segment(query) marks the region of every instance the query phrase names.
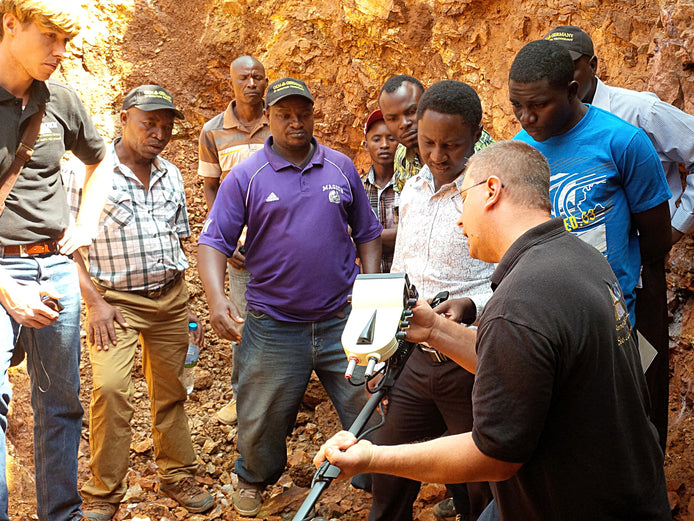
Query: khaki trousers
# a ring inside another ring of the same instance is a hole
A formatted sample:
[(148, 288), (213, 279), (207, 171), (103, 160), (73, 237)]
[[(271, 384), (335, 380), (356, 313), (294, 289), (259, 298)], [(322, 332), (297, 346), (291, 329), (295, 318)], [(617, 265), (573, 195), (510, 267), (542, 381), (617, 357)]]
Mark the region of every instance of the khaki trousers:
[(125, 330), (116, 323), (117, 345), (109, 347), (108, 351), (98, 351), (94, 345), (89, 346), (93, 377), (93, 388), (90, 409), (90, 466), (93, 476), (80, 490), (87, 501), (96, 499), (116, 503), (121, 501), (127, 490), (125, 479), (129, 466), (131, 435), (130, 424), (134, 410), (132, 399), (134, 390), (132, 375), (138, 340), (142, 347), (142, 364), (148, 387), (152, 420), (152, 435), (155, 459), (161, 481), (169, 484), (194, 474), (196, 462), (184, 406), (187, 393), (180, 379), (188, 345), (187, 291), (186, 282), (182, 279), (164, 295), (153, 299), (131, 293), (98, 288), (107, 302), (119, 309), (130, 327)]

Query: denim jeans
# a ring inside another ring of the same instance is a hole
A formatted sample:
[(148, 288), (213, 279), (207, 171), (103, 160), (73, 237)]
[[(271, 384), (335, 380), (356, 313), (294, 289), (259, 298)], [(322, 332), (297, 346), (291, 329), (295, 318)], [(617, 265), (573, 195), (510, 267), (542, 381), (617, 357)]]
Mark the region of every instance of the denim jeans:
[[(292, 432), (301, 401), (314, 369), (337, 411), (344, 429), (349, 428), (367, 401), (363, 387), (352, 386), (343, 376), (348, 363), (340, 341), (346, 319), (337, 317), (317, 322), (297, 323), (276, 320), (269, 316), (249, 309), (242, 341), (238, 346), (235, 360), (238, 364), (239, 376), (237, 387), (238, 435), (237, 448), (239, 453), (234, 472), (245, 482), (261, 486), (274, 484), (284, 471), (287, 457), (286, 448), (286, 437)], [(355, 379), (363, 379), (363, 367), (355, 371)], [(344, 311), (348, 314), (349, 306)]]
[[(0, 267), (22, 284), (50, 283), (62, 297), (60, 301), (64, 308), (55, 324), (38, 329), (21, 327), (0, 306), (0, 367), (2, 371), (2, 380), (0, 384), (0, 416), (2, 443), (4, 448), (7, 422), (7, 408), (11, 395), (7, 373), (14, 342), (19, 340), (27, 353), (27, 368), (31, 378), (31, 402), (34, 414), (34, 457), (38, 516), (41, 521), (61, 521), (80, 518), (81, 499), (77, 486), (77, 456), (80, 438), (83, 409), (79, 399), (80, 321), (80, 299), (78, 278), (74, 263), (68, 258), (58, 254), (45, 257), (18, 258), (14, 257), (0, 258)], [(8, 520), (8, 506), (4, 451), (0, 473), (0, 520)]]
[(500, 521), (500, 514), (496, 502), (493, 500), (482, 513), (478, 519), (478, 521)]
[[(245, 269), (240, 269), (234, 268), (229, 262), (228, 268), (230, 299), (233, 304), (237, 307), (241, 317), (245, 320), (247, 314), (246, 310), (247, 302), (245, 297), (246, 287), (250, 279), (250, 273)], [(235, 362), (237, 345), (234, 341), (232, 349), (232, 366), (231, 385), (236, 397), (236, 386), (238, 379), (238, 364)], [(235, 324), (239, 332), (243, 333), (244, 323), (240, 324)]]

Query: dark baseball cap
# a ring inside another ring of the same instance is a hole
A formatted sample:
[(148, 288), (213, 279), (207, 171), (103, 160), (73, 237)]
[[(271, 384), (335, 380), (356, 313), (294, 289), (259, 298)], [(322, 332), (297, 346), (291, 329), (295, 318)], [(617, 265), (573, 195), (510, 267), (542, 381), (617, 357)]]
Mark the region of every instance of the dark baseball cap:
[(296, 95), (304, 97), (313, 103), (314, 100), (307, 87), (303, 81), (289, 77), (284, 77), (270, 84), (266, 92), (266, 103), (268, 107), (275, 104), (286, 97)]
[(159, 86), (155, 85), (142, 85), (131, 90), (125, 97), (123, 103), (123, 111), (133, 107), (146, 111), (151, 111), (163, 109), (171, 110), (178, 119), (185, 119), (184, 114), (174, 106), (172, 97), (166, 90)]
[(365, 138), (369, 130), (376, 122), (385, 120), (380, 109), (376, 109), (369, 115), (365, 124), (364, 131)]
[(558, 26), (551, 30), (543, 39), (557, 42), (568, 50), (573, 60), (576, 60), (584, 55), (590, 57), (594, 56), (594, 48), (592, 40), (588, 34), (576, 26)]

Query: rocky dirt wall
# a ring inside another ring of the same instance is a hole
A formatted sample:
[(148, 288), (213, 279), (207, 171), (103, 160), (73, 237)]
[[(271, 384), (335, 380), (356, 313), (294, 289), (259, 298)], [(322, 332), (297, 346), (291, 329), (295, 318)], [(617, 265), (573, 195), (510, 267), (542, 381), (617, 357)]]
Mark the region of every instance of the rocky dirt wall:
[[(485, 126), (495, 139), (511, 138), (520, 128), (513, 117), (506, 90), (508, 68), (516, 52), (528, 41), (541, 37), (555, 24), (578, 24), (592, 35), (599, 60), (599, 76), (609, 84), (654, 92), (688, 112), (694, 114), (694, 4), (691, 0), (312, 0), (83, 0), (87, 13), (85, 29), (75, 45), (74, 56), (58, 75), (80, 92), (106, 137), (117, 135), (117, 116), (125, 91), (142, 83), (157, 83), (168, 89), (186, 115), (165, 155), (179, 165), (184, 174), (194, 233), (198, 232), (205, 214), (199, 182), (195, 175), (197, 163), (197, 137), (203, 122), (224, 109), (230, 98), (228, 66), (233, 57), (251, 53), (265, 64), (270, 81), (289, 74), (305, 80), (316, 97), (316, 134), (319, 140), (348, 154), (362, 170), (368, 165), (362, 146), (362, 129), (367, 113), (375, 108), (379, 86), (391, 75), (404, 73), (416, 76), (427, 86), (440, 79), (459, 79), (472, 85), (482, 98)], [(670, 306), (674, 319), (672, 330), (673, 359), (671, 437), (667, 461), (669, 489), (680, 519), (694, 519), (691, 410), (694, 404), (694, 362), (691, 347), (694, 337), (694, 308), (692, 274), (692, 241), (686, 238), (672, 253)], [(202, 298), (199, 286), (192, 292)], [(194, 269), (194, 245), (190, 249)]]

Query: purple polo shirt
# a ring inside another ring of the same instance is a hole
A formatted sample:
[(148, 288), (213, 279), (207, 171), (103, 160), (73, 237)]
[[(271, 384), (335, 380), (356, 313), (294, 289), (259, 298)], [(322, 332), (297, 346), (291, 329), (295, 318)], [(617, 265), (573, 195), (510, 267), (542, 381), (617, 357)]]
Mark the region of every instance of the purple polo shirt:
[(295, 322), (311, 322), (331, 317), (344, 307), (359, 269), (355, 262), (356, 254), (352, 239), (359, 245), (380, 237), (382, 227), (372, 210), (355, 167), (348, 156), (312, 141), (316, 151), (309, 163), (302, 169), (282, 158), (271, 149), (272, 137), (265, 141), (264, 148), (232, 168), (231, 173), (223, 180), (198, 242), (216, 249), (228, 257), (232, 255), (244, 225), (248, 226), (245, 243), (247, 268), (251, 276), (246, 293), (249, 309), (266, 313), (276, 319)]

